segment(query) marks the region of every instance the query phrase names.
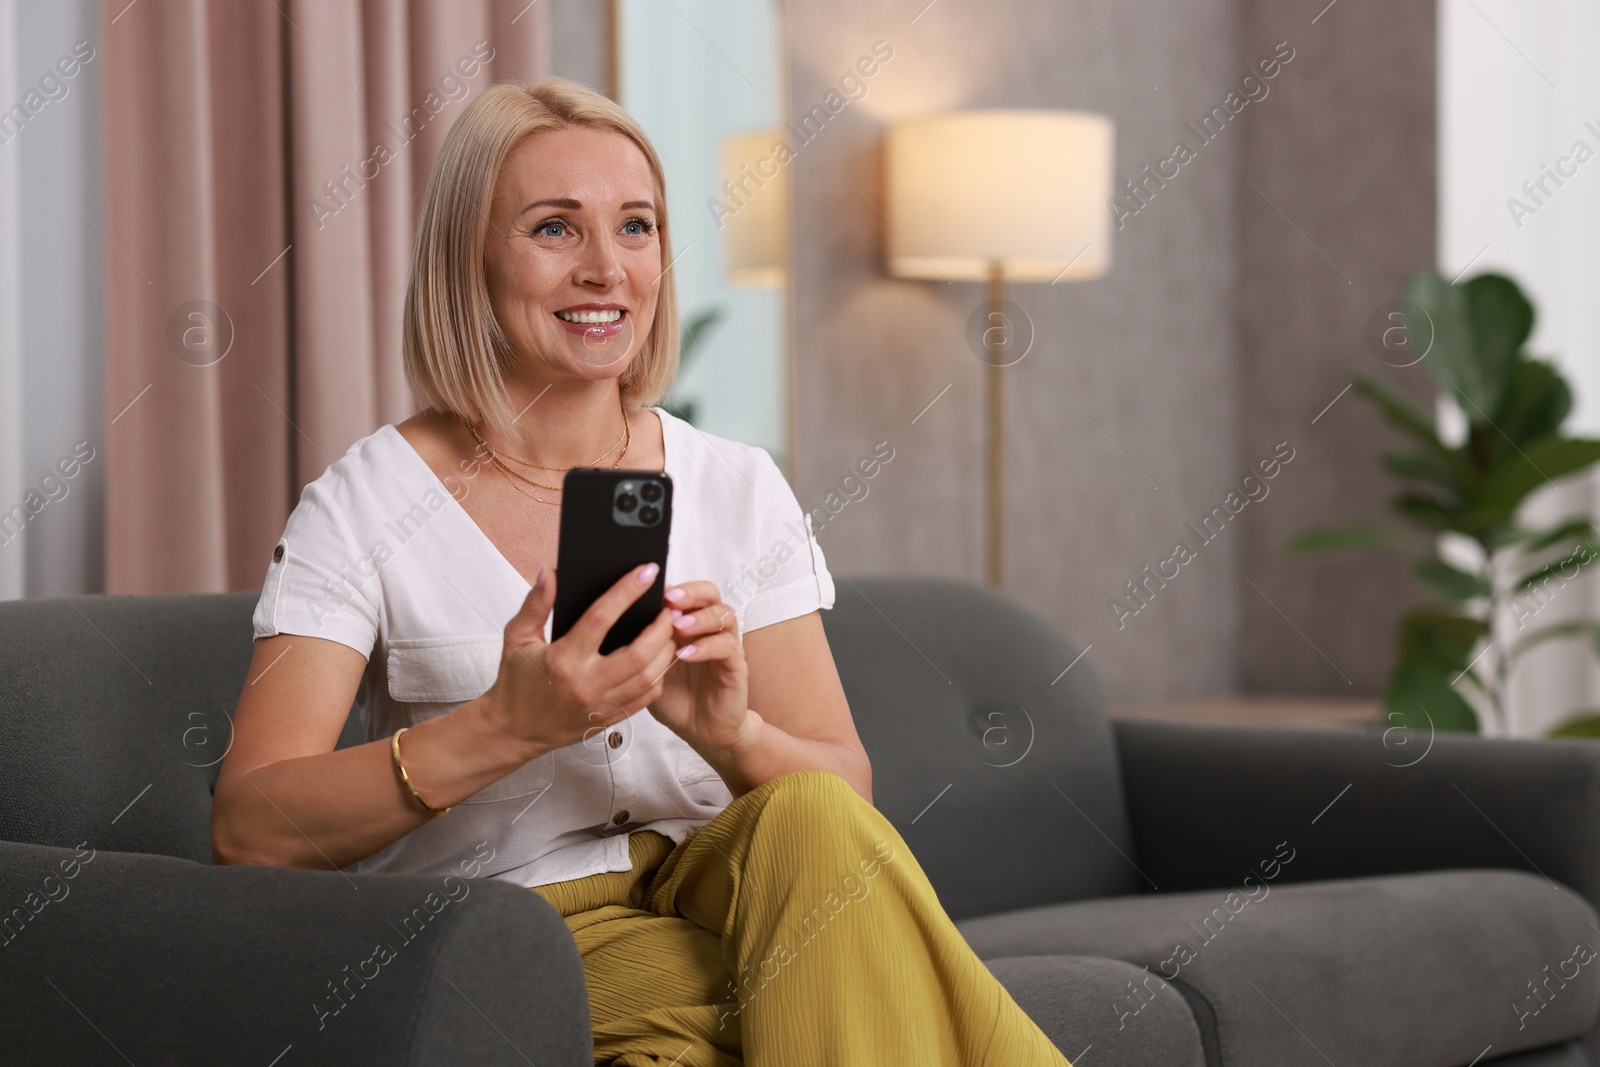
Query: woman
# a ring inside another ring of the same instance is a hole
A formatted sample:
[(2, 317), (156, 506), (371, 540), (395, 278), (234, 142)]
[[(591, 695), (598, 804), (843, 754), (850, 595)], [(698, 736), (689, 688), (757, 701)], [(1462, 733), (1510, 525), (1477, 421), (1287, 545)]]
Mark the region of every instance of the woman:
[[(587, 976), (597, 1063), (711, 1065), (802, 1063), (1066, 1064), (962, 940), (902, 839), (871, 803), (871, 775), (819, 620), (834, 587), (794, 495), (765, 451), (708, 436), (657, 407), (676, 370), (678, 329), (661, 163), (636, 122), (607, 98), (566, 81), (494, 86), (464, 110), (446, 137), (425, 192), (405, 310), (403, 363), (421, 413), (362, 439), (305, 490), (274, 553), (254, 620), (256, 650), (214, 796), (213, 844), (216, 861), (430, 874), (470, 869), (532, 889), (560, 910), (579, 945)], [(667, 470), (676, 488), (665, 607), (632, 643), (601, 657), (600, 637), (656, 577), (649, 565), (623, 576), (561, 640), (549, 640), (562, 471), (573, 465)], [(368, 744), (335, 751), (343, 720), (364, 678)]]

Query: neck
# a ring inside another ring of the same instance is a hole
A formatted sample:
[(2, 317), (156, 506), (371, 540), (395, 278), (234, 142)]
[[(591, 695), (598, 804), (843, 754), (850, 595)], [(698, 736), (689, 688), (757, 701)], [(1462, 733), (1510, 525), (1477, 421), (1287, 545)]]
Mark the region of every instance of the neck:
[(483, 426), (478, 429), (490, 443), (536, 463), (553, 467), (565, 467), (588, 463), (616, 443), (624, 428), (618, 397), (620, 387), (617, 380), (536, 382), (513, 379), (507, 382), (507, 394), (513, 413), (520, 412), (507, 435), (494, 432)]

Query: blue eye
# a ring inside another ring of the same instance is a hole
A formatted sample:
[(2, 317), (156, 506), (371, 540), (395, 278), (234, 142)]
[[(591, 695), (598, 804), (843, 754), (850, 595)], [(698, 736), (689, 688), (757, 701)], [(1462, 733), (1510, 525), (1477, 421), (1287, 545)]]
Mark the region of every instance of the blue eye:
[(624, 225), (626, 227), (636, 227), (630, 231), (630, 235), (648, 235), (653, 233), (655, 229), (654, 224), (648, 220), (639, 217), (635, 217), (628, 220)]
[(547, 236), (558, 237), (563, 234), (558, 233), (547, 233), (552, 228), (559, 228), (564, 231), (567, 224), (563, 221), (558, 219), (552, 219), (541, 223), (533, 229), (532, 233)]

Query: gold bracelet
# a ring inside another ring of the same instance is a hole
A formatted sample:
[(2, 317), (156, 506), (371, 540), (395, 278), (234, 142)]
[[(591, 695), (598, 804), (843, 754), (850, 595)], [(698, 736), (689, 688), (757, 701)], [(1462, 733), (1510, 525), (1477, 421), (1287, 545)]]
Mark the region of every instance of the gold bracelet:
[(410, 727), (401, 727), (393, 736), (391, 744), (392, 761), (400, 781), (409, 792), (412, 798), (428, 812), (435, 815), (443, 814), (451, 810), (449, 806), (441, 808), (432, 805), (422, 797), (411, 781), (400, 755), (400, 738)]

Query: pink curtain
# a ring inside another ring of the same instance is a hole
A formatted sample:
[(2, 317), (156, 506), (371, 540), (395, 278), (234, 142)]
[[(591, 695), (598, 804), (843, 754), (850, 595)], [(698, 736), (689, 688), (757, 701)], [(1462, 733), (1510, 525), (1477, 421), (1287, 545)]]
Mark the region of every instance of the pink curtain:
[(301, 489), (362, 436), (413, 413), (401, 370), (399, 326), (418, 200), (442, 137), (465, 104), (496, 81), (526, 81), (548, 72), (548, 4), (516, 0), (169, 0), (104, 0), (101, 10), (106, 176), (107, 590), (116, 594), (258, 589), (272, 548)]

